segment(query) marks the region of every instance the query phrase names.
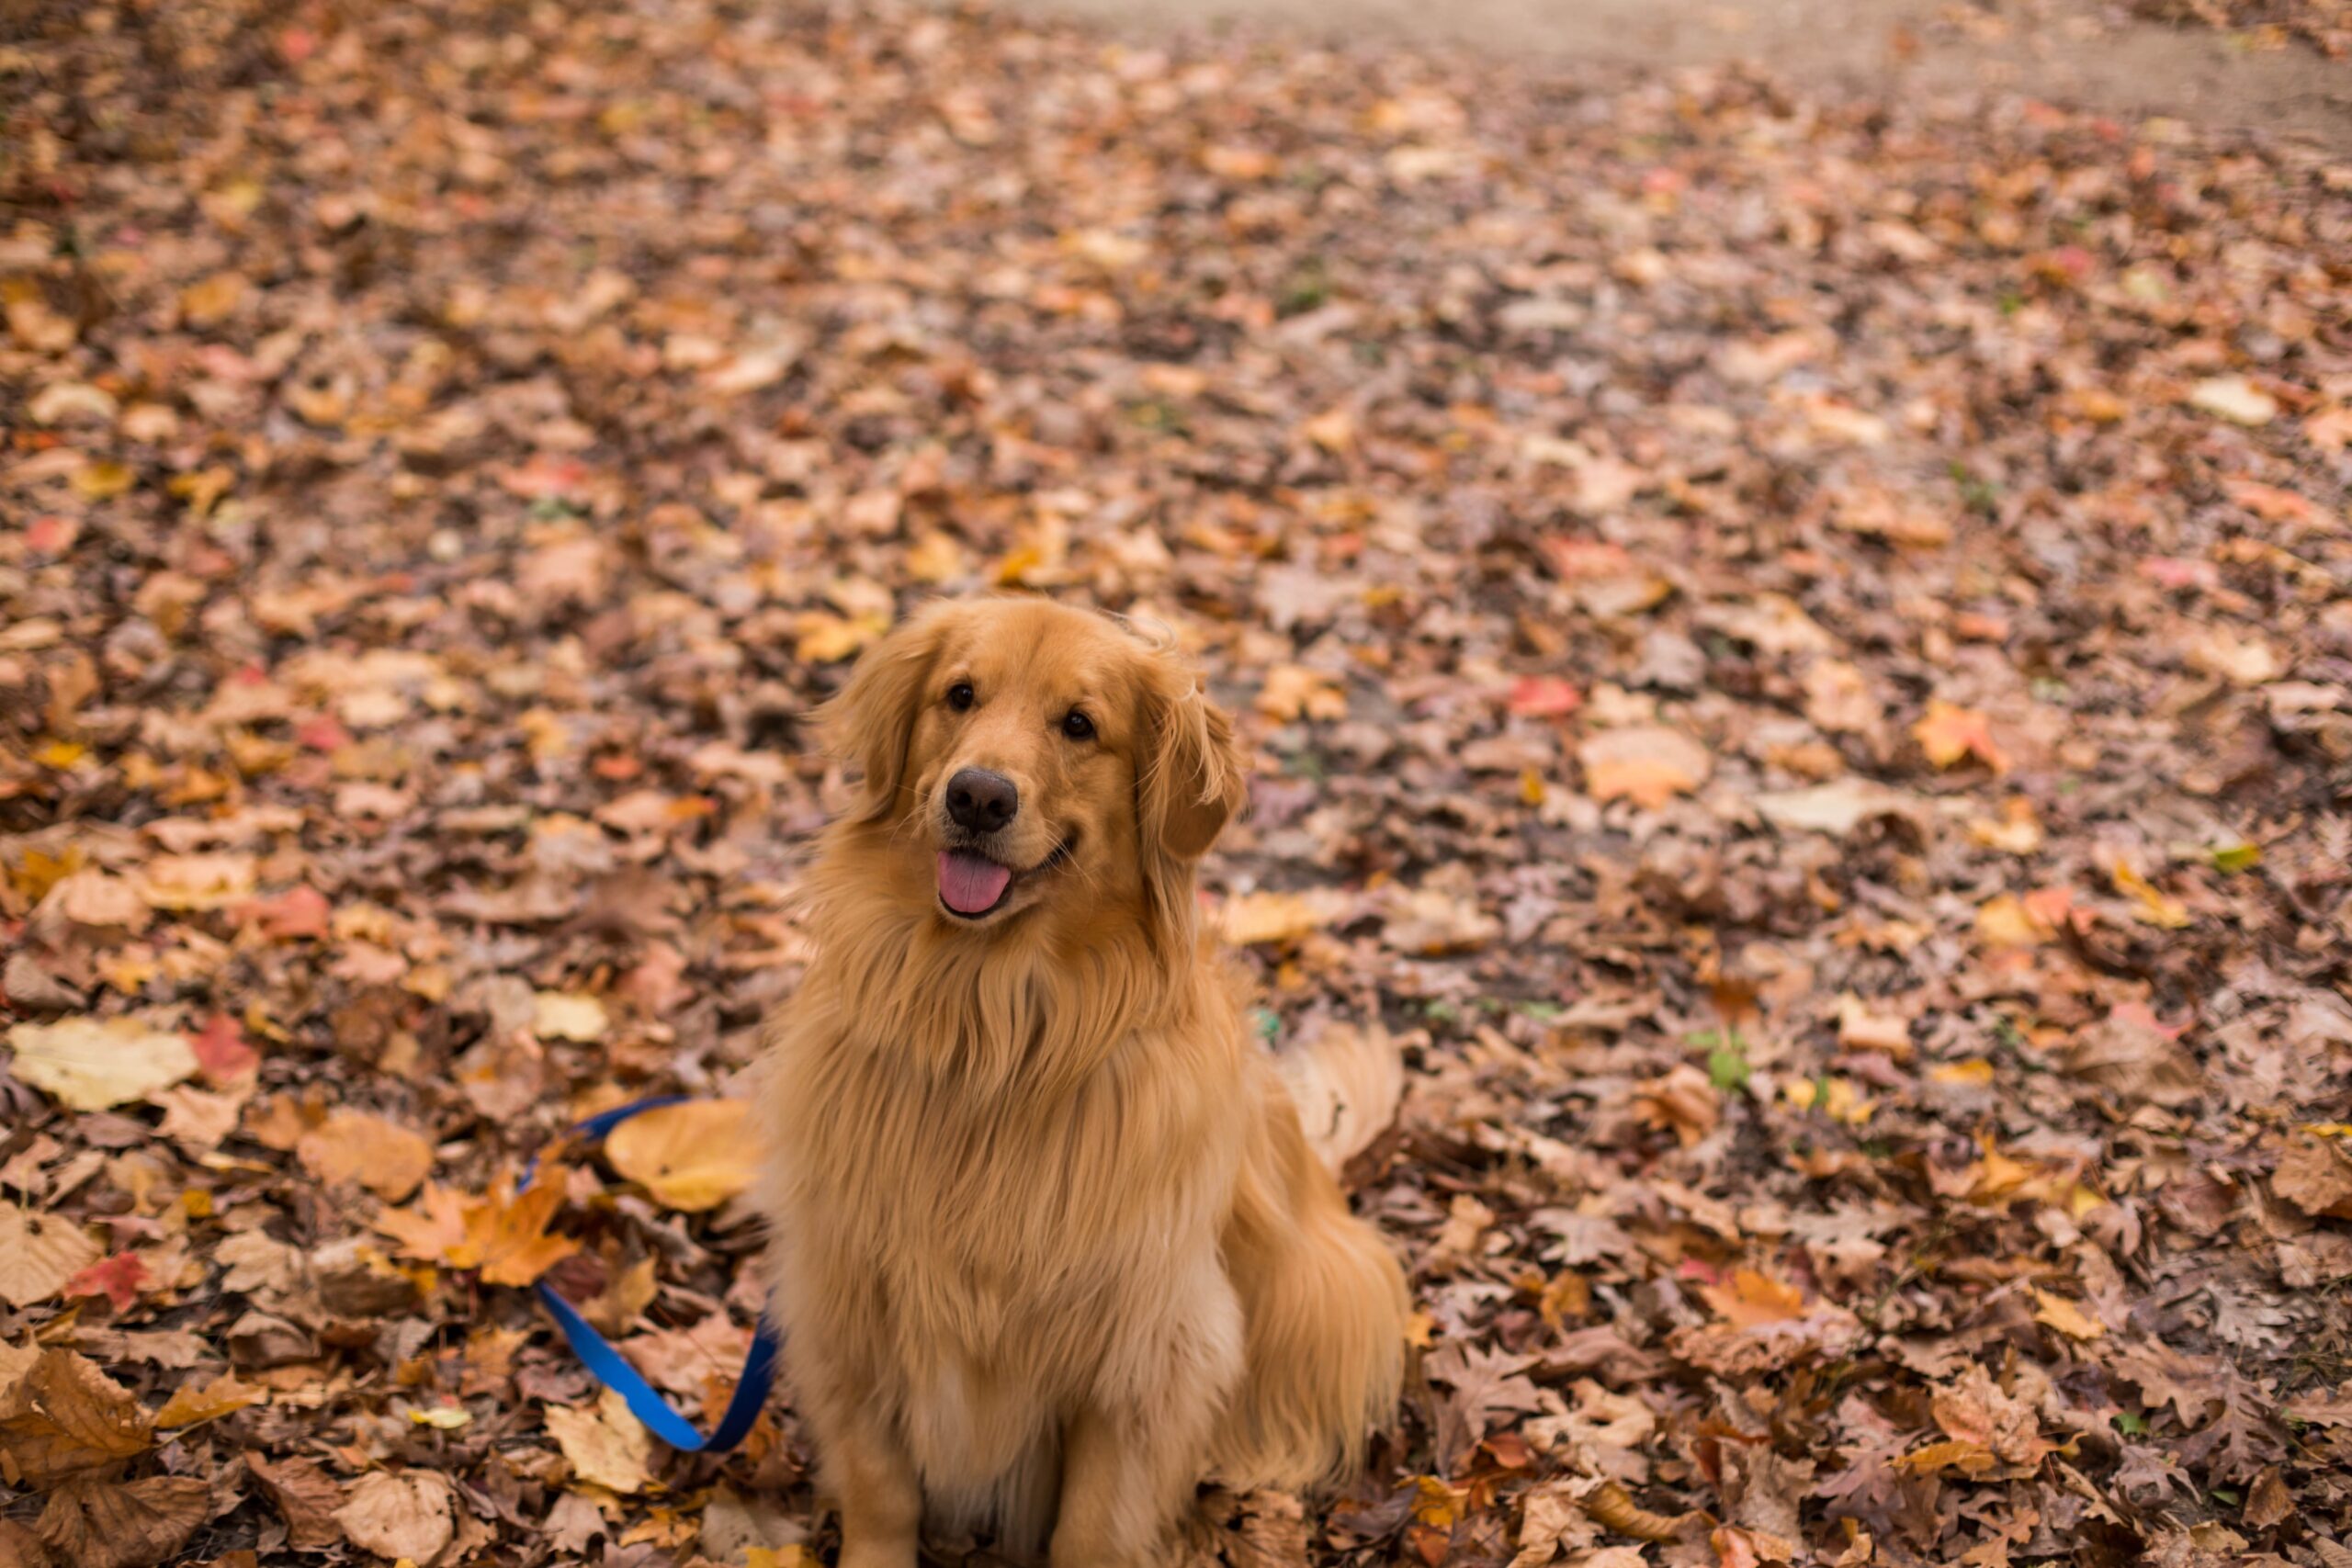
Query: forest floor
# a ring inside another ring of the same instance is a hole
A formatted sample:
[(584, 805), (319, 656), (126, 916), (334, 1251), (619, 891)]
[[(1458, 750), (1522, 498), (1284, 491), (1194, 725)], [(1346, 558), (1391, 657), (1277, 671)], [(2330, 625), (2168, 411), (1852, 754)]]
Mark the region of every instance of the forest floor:
[[(1400, 1049), (1411, 1068), (1400, 1121), (1352, 1165), (1357, 1200), (1409, 1258), (1422, 1349), (1406, 1402), (1342, 1497), (1206, 1496), (1185, 1549), (1200, 1565), (2352, 1563), (2352, 164), (2318, 141), (1990, 89), (1871, 88), (1700, 59), (1658, 71), (1366, 36), (1326, 50), (1278, 32), (1148, 39), (1017, 12), (440, 0), (393, 6), (220, 3), (20, 6), (0, 35), (0, 1563), (796, 1564), (833, 1549), (786, 1394), (730, 1457), (672, 1454), (594, 1386), (523, 1285), (549, 1280), (689, 1410), (724, 1404), (759, 1304), (734, 1141), (702, 1118), (511, 1188), (574, 1119), (642, 1095), (728, 1095), (808, 950), (790, 895), (839, 783), (806, 722), (862, 649), (926, 594), (1023, 588), (1162, 619), (1201, 660), (1256, 760), (1252, 809), (1204, 872), (1272, 1039)], [(2205, 6), (2266, 55), (2325, 62), (2325, 6)]]

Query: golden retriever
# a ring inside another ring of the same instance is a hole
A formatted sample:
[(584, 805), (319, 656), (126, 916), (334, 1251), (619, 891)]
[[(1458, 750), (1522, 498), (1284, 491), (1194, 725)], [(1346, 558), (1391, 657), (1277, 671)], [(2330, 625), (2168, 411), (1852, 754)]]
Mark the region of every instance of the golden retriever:
[(1311, 1151), (1272, 1062), (1248, 1027), (1238, 986), (1202, 938), (1193, 869), (1246, 795), (1233, 728), (1173, 655), (1105, 617), (1034, 599), (934, 604), (865, 654), (827, 714), (830, 739), (863, 774), (862, 807), (828, 829), (807, 886), (816, 953), (798, 992), (770, 1021), (760, 1116), (772, 1150), (760, 1190), (789, 1384), (842, 1519), (842, 1568), (913, 1568), (923, 1526), (985, 1529), (1018, 1555), (1046, 1547), (1052, 1568), (1106, 1568), (1159, 1561), (1197, 1482), (1303, 1486), (1342, 1474), (1397, 1397), (1408, 1303), (1399, 1267)]

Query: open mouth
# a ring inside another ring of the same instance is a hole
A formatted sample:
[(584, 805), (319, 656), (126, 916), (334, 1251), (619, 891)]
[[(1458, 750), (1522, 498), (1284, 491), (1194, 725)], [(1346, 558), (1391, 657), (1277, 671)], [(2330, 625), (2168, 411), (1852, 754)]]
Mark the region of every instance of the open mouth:
[(942, 850), (937, 856), (937, 886), (940, 903), (950, 913), (963, 919), (980, 919), (1004, 906), (1018, 880), (1052, 871), (1069, 857), (1069, 842), (1064, 840), (1036, 866), (1020, 872), (969, 849)]

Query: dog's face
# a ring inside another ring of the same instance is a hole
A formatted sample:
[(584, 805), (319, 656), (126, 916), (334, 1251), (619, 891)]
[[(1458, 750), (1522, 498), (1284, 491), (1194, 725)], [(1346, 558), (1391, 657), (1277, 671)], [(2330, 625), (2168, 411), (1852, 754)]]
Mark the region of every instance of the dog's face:
[(928, 897), (939, 919), (955, 926), (987, 930), (1046, 910), (1073, 919), (1102, 917), (1115, 905), (1167, 914), (1171, 897), (1189, 897), (1189, 870), (1241, 802), (1244, 780), (1227, 721), (1209, 705), (1181, 663), (1105, 617), (1037, 600), (1005, 599), (935, 604), (911, 619), (863, 659), (829, 716), (838, 744), (865, 773), (866, 822), (885, 828), (899, 895)]

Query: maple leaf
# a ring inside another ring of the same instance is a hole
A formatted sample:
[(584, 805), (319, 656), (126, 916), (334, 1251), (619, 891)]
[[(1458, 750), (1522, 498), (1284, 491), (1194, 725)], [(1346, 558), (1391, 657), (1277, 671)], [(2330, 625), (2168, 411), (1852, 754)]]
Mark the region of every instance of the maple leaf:
[(1695, 740), (1664, 726), (1637, 726), (1603, 731), (1586, 739), (1578, 749), (1578, 758), (1585, 771), (1588, 793), (1599, 802), (1626, 797), (1644, 809), (1657, 810), (1676, 795), (1691, 792), (1709, 776), (1713, 763), (1708, 751)]
[(1724, 1282), (1702, 1287), (1698, 1293), (1726, 1321), (1738, 1328), (1749, 1328), (1802, 1318), (1807, 1309), (1802, 1293), (1796, 1287), (1749, 1268), (1736, 1269)]
[(1429, 1381), (1448, 1386), (1453, 1392), (1439, 1411), (1438, 1453), (1446, 1471), (1504, 1416), (1534, 1413), (1544, 1408), (1538, 1390), (1522, 1373), (1536, 1363), (1536, 1357), (1476, 1348), (1465, 1340), (1451, 1340), (1428, 1357), (1423, 1366)]
[(546, 1234), (546, 1228), (562, 1204), (568, 1173), (561, 1166), (543, 1166), (529, 1190), (515, 1195), (510, 1179), (503, 1179), (490, 1194), (464, 1201), (462, 1240), (443, 1254), (443, 1261), (457, 1269), (478, 1269), (487, 1283), (528, 1286), (554, 1264), (580, 1250), (575, 1240)]
[(62, 1293), (68, 1297), (104, 1297), (118, 1314), (129, 1310), (149, 1280), (146, 1265), (136, 1253), (119, 1252), (86, 1266), (66, 1281)]
[(428, 1180), (412, 1207), (383, 1210), (370, 1222), (374, 1228), (399, 1242), (398, 1255), (437, 1263), (449, 1263), (451, 1255), (466, 1244), (468, 1235), (467, 1199), (456, 1190)]

